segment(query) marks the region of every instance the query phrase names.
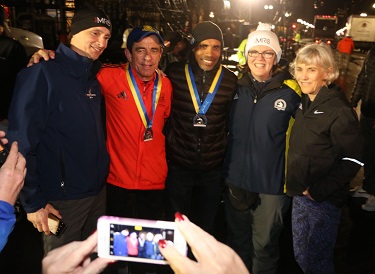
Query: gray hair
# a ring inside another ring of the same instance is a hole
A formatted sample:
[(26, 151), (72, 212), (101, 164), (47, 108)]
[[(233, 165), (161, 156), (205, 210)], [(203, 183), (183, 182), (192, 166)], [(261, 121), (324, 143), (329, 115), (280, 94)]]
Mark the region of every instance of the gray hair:
[(313, 64), (324, 69), (328, 74), (326, 81), (327, 85), (331, 83), (338, 78), (339, 74), (339, 70), (337, 64), (335, 60), (334, 54), (330, 46), (324, 43), (317, 44), (313, 43), (305, 46), (298, 50), (296, 57), (290, 65), (290, 72), (294, 78), (295, 72), (295, 68), (297, 63), (301, 64), (301, 63), (306, 65)]

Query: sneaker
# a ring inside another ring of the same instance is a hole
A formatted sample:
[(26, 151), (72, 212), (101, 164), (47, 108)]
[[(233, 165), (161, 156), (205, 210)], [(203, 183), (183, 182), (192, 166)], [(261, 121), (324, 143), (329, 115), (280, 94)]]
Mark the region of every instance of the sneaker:
[(368, 211), (375, 211), (375, 196), (373, 195), (371, 195), (368, 199), (366, 203), (367, 204), (362, 205), (362, 209)]
[(372, 195), (368, 194), (365, 190), (364, 191), (360, 185), (359, 188), (358, 186), (352, 195), (352, 197), (361, 198), (368, 198)]

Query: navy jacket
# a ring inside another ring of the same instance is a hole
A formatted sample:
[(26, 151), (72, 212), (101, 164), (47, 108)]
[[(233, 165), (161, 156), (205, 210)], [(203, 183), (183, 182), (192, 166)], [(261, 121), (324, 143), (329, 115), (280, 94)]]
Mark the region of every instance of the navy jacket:
[(18, 140), (20, 152), (27, 158), (27, 173), (24, 187), (20, 193), (21, 202), (28, 213), (34, 212), (45, 207), (48, 201), (80, 199), (96, 195), (104, 186), (108, 172), (109, 158), (106, 147), (101, 115), (101, 105), (102, 99), (100, 86), (95, 76), (101, 64), (79, 55), (61, 43), (57, 49), (55, 59), (47, 62), (42, 62), (20, 72), (18, 76), (9, 115), (9, 124), (7, 136), (10, 142)]
[(261, 83), (257, 81), (251, 76), (250, 72), (244, 75), (238, 82), (239, 86), (233, 101), (230, 118), (229, 129), (228, 148), (225, 160), (225, 167), (224, 172), (226, 183), (230, 184), (241, 189), (252, 192), (270, 194), (282, 194), (284, 190), (285, 168), (285, 155), (287, 131), (300, 102), (300, 95), (295, 91), (299, 88), (297, 83), (293, 80), (288, 72), (285, 70), (274, 74), (272, 78), (266, 81)]

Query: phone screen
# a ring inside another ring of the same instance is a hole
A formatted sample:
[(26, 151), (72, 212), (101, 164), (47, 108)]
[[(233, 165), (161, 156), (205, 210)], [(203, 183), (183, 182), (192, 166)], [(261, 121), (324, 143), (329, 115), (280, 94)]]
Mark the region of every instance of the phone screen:
[(110, 226), (110, 247), (109, 253), (110, 255), (127, 257), (133, 257), (157, 260), (164, 260), (164, 257), (160, 254), (158, 243), (161, 238), (173, 244), (174, 234), (174, 230), (172, 229), (157, 228), (140, 226), (140, 225), (133, 226), (111, 223)]

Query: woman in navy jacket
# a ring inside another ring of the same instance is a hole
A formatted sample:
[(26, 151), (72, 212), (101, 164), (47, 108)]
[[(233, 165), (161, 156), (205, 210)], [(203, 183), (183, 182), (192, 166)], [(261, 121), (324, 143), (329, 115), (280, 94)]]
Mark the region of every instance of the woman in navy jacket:
[(229, 188), (226, 206), (228, 229), (228, 243), (240, 256), (251, 273), (277, 273), (279, 254), (279, 237), (283, 228), (283, 218), (289, 207), (291, 199), (284, 194), (285, 172), (285, 155), (288, 132), (295, 113), (300, 103), (299, 87), (288, 71), (287, 61), (280, 58), (282, 53), (276, 34), (272, 32), (268, 24), (260, 24), (256, 30), (249, 34), (245, 52), (247, 57), (248, 70), (238, 82), (238, 87), (231, 108), (229, 126), (228, 144), (224, 170), (225, 182)]

